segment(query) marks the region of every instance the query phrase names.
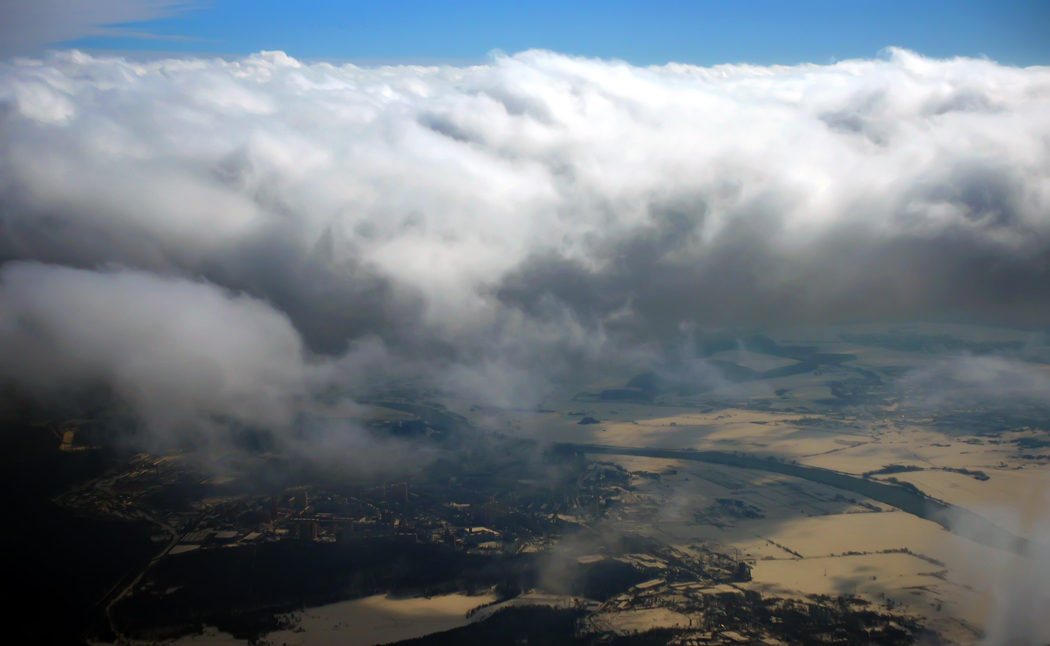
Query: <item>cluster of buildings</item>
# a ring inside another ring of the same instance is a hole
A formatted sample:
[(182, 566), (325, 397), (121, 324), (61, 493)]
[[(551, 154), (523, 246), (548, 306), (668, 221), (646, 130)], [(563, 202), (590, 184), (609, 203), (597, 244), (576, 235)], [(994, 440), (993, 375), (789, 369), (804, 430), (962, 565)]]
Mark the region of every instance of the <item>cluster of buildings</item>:
[[(592, 537), (595, 551), (571, 565), (588, 587), (572, 594), (605, 601), (580, 620), (579, 634), (614, 637), (659, 628), (673, 632), (672, 644), (788, 644), (816, 634), (824, 644), (877, 643), (891, 645), (911, 643), (918, 629), (905, 619), (868, 607), (865, 602), (851, 598), (796, 600), (764, 596), (749, 587), (751, 565), (725, 550), (699, 544), (673, 547), (640, 536), (607, 537), (594, 530), (605, 520), (625, 524), (645, 521), (655, 510), (639, 502), (638, 488), (658, 484), (659, 474), (627, 471), (614, 465), (588, 462), (575, 455), (557, 486), (526, 487), (512, 461), (502, 470), (429, 474), (405, 481), (316, 483), (268, 491), (236, 479), (203, 475), (179, 458), (139, 455), (124, 466), (61, 497), (61, 503), (122, 520), (151, 521), (157, 528), (158, 542), (166, 541), (164, 557), (200, 550), (241, 550), (269, 542), (352, 544), (362, 540), (442, 544), (455, 551), (481, 555), (517, 555), (544, 551), (569, 534)], [(731, 501), (719, 501), (725, 514), (746, 515), (754, 511)]]
[(607, 466), (593, 465), (563, 493), (499, 494), (500, 486), (485, 476), (450, 478), (447, 483), (396, 481), (332, 485), (312, 484), (261, 494), (258, 488), (240, 483), (236, 477), (205, 475), (181, 457), (160, 457), (140, 453), (120, 468), (59, 497), (58, 503), (119, 521), (151, 521), (156, 528), (155, 541), (167, 544), (166, 557), (200, 549), (224, 548), (287, 540), (342, 543), (368, 539), (441, 543), (470, 552), (510, 554), (540, 549), (569, 525), (577, 526), (615, 510), (620, 500), (620, 487), (630, 478)]
[(901, 646), (914, 643), (926, 635), (920, 626), (905, 616), (872, 608), (869, 603), (858, 598), (817, 596), (801, 599), (765, 596), (736, 583), (673, 582), (657, 579), (642, 583), (611, 599), (581, 621), (577, 631), (581, 634), (601, 635), (607, 639), (660, 628), (669, 634), (667, 643), (672, 646), (783, 646), (802, 643), (841, 646), (857, 644), (882, 644), (888, 646)]

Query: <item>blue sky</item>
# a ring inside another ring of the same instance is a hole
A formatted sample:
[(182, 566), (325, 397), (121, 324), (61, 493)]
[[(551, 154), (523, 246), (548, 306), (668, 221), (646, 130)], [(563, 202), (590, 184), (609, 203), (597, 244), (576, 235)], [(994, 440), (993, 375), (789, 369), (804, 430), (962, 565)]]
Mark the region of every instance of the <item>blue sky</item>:
[[(380, 62), (479, 61), (496, 48), (511, 53), (535, 47), (649, 65), (675, 61), (707, 65), (730, 62), (770, 63), (827, 62), (834, 59), (873, 57), (885, 46), (901, 46), (934, 57), (983, 55), (1010, 65), (1050, 64), (1050, 0), (979, 2), (965, 0), (922, 2), (851, 0), (828, 1), (742, 0), (731, 2), (649, 0), (645, 2), (575, 0), (520, 2), (430, 2), (399, 0), (364, 2), (321, 0), (206, 0), (164, 19), (120, 25), (125, 29), (165, 38), (99, 36), (67, 40), (60, 45), (89, 49), (244, 54), (266, 49), (281, 49), (296, 57)], [(119, 0), (149, 4), (150, 0)]]

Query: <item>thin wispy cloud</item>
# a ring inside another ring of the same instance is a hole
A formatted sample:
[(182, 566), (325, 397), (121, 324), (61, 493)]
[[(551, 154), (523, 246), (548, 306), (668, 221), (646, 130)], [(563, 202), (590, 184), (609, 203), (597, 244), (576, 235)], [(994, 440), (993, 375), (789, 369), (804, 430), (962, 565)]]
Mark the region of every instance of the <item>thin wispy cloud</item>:
[(135, 27), (121, 26), (173, 17), (185, 11), (199, 7), (200, 3), (188, 0), (8, 0), (0, 4), (0, 56), (34, 54), (44, 47), (87, 37), (110, 37), (180, 41), (189, 39), (183, 36), (157, 34)]

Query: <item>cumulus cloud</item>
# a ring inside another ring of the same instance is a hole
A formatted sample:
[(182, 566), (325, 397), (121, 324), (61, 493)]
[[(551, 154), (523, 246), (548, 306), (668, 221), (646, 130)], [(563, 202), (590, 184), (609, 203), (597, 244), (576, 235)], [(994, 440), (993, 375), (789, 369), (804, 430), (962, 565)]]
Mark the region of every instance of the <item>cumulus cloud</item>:
[(300, 338), (286, 317), (255, 298), (232, 294), (207, 283), (125, 270), (90, 271), (24, 262), (8, 263), (0, 272), (0, 352), (5, 358), (0, 368), (9, 376), (42, 388), (89, 382), (107, 383), (151, 425), (161, 431), (202, 415), (225, 415), (262, 425), (289, 423), (296, 397), (305, 395), (308, 371)]
[[(641, 365), (700, 330), (729, 326), (953, 317), (1023, 325), (1045, 325), (1050, 314), (1050, 68), (1011, 68), (981, 59), (934, 60), (893, 49), (883, 59), (788, 67), (670, 65), (647, 68), (533, 50), (476, 67), (379, 67), (307, 65), (274, 51), (234, 61), (187, 59), (137, 63), (70, 52), (0, 65), (0, 262), (6, 263), (3, 309), (46, 329), (40, 352), (49, 362), (119, 383), (136, 362), (162, 362), (185, 347), (184, 363), (222, 348), (214, 364), (175, 367), (223, 375), (233, 411), (253, 411), (252, 392), (284, 392), (277, 402), (315, 391), (315, 383), (360, 383), (375, 373), (411, 373), (490, 402), (509, 403), (544, 391), (552, 379), (608, 363)], [(143, 317), (155, 336), (130, 334), (119, 348), (107, 334), (82, 328), (106, 325), (89, 307), (96, 292), (112, 314), (150, 301), (146, 312), (181, 312), (183, 298), (215, 322), (192, 333)], [(259, 356), (241, 357), (226, 320), (261, 348)], [(25, 369), (4, 358), (6, 373), (49, 376), (44, 368)], [(9, 348), (28, 333), (7, 323)], [(174, 391), (193, 401), (205, 395), (180, 384)], [(64, 306), (84, 323), (66, 323)]]

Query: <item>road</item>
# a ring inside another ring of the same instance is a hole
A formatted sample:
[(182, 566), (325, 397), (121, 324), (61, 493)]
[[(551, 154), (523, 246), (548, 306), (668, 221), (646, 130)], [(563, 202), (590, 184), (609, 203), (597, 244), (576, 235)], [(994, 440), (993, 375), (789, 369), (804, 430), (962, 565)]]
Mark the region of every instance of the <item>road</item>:
[[(204, 515), (203, 511), (194, 521), (186, 525), (187, 531), (180, 532), (174, 527), (167, 523), (150, 517), (149, 520), (160, 526), (172, 536), (171, 541), (155, 556), (149, 562), (128, 585), (124, 586), (119, 593), (106, 604), (104, 614), (114, 635), (120, 636), (111, 614), (112, 608), (122, 599), (131, 593), (147, 571), (166, 556), (180, 541), (190, 529), (194, 528)], [(118, 589), (121, 584), (130, 574), (121, 579), (99, 603), (103, 602)]]

